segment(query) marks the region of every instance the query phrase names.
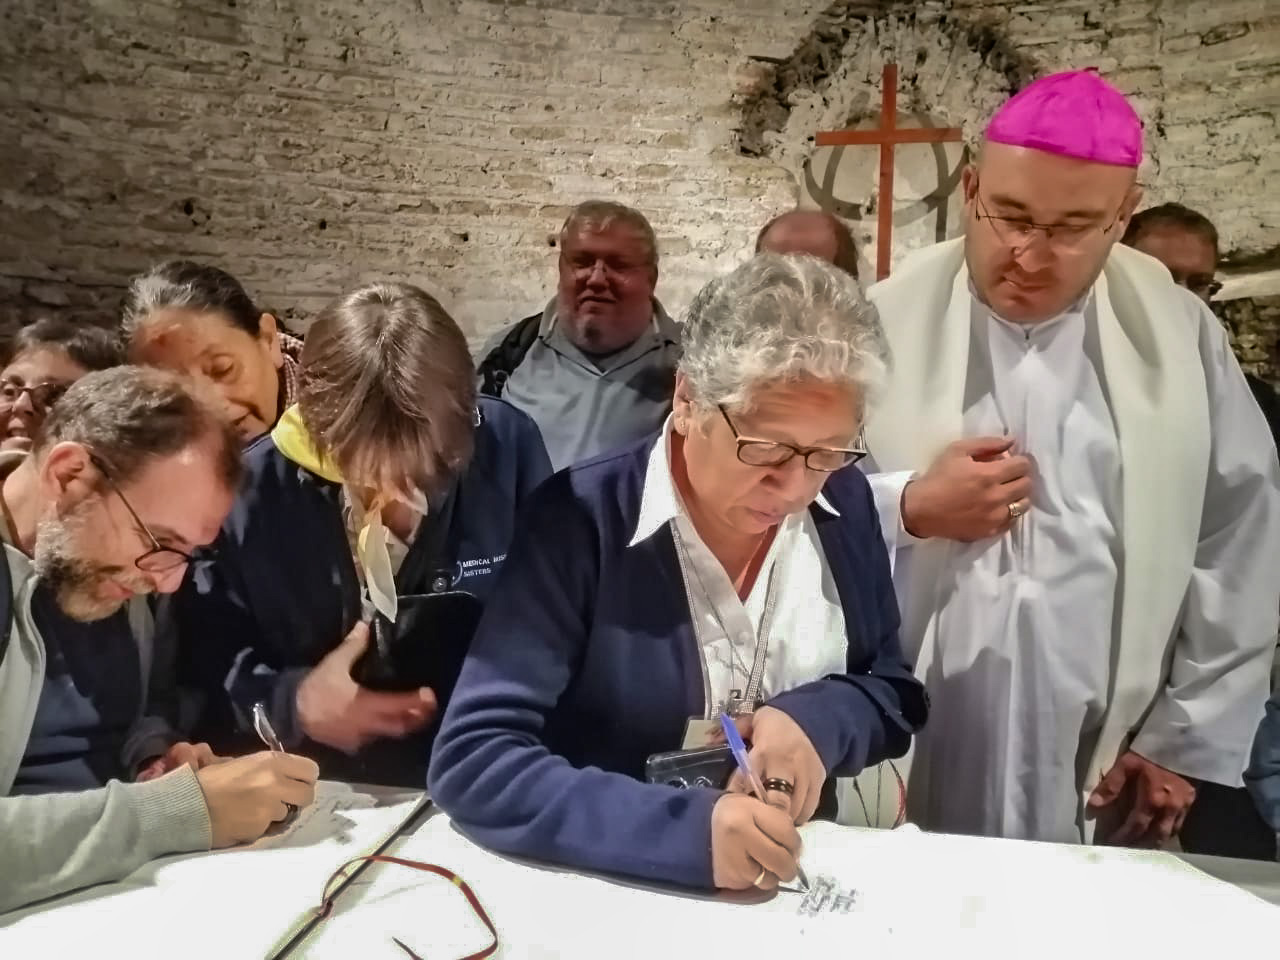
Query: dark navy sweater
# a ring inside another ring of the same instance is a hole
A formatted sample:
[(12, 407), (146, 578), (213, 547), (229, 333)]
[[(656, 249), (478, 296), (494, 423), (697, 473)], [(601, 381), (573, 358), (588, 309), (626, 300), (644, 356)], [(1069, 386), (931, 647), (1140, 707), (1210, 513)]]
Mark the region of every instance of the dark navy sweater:
[[(635, 447), (557, 473), (530, 501), (505, 569), (484, 614), (436, 742), (428, 781), (432, 797), (471, 837), (498, 850), (576, 867), (695, 887), (712, 887), (710, 814), (719, 792), (639, 783), (648, 755), (680, 748), (686, 718), (705, 714), (702, 667), (670, 527), (631, 547), (647, 464), (656, 436)], [(822, 491), (840, 516), (818, 509), (811, 512), (841, 601), (848, 634), (847, 673), (819, 679), (778, 695), (768, 703), (790, 715), (806, 733), (830, 775), (853, 775), (866, 766), (903, 754), (927, 716), (927, 696), (902, 656), (898, 639), (899, 615), (876, 509), (866, 479), (856, 468), (833, 474)]]
[(32, 593), (31, 613), (45, 643), (47, 662), (43, 684), (24, 757), (11, 791), (15, 794), (84, 790), (100, 787), (112, 779), (131, 780), (135, 771), (126, 768), (126, 750), (130, 734), (141, 713), (144, 701), (138, 646), (125, 611), (92, 623), (78, 622), (62, 612), (48, 587), (39, 583)]
[[(217, 559), (192, 571), (175, 604), (183, 650), (182, 681), (204, 693), (205, 705), (197, 733), (219, 746), (245, 748), (257, 743), (249, 727), (253, 703), (262, 700), (284, 745), (317, 758), (326, 776), (352, 778), (368, 773), (306, 739), (296, 723), (296, 691), (301, 678), (343, 639), (362, 615), (361, 588), (343, 521), (341, 488), (285, 458), (268, 435), (245, 450), (247, 479), (217, 541)], [(550, 464), (533, 420), (504, 401), (481, 396), (473, 457), (459, 480), (455, 503), (437, 562), (421, 570), (419, 583), (396, 582), (401, 596), (460, 589), (485, 600), (507, 553), (521, 503), (550, 474)], [(432, 514), (418, 531), (404, 566), (409, 569), (415, 551), (431, 540)], [(425, 775), (425, 746), (407, 776), (420, 787)]]

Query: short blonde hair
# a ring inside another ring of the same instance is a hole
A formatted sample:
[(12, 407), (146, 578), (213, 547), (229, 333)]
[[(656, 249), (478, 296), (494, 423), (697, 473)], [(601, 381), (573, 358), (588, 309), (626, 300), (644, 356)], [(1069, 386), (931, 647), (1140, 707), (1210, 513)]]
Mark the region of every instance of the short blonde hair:
[(374, 282), (326, 306), (308, 330), (302, 353), (298, 402), (302, 418), (319, 452), (333, 461), (349, 481), (387, 494), (438, 493), (466, 464), (472, 452), (475, 420), (475, 375), (466, 340), (458, 326), (435, 298), (412, 285)]

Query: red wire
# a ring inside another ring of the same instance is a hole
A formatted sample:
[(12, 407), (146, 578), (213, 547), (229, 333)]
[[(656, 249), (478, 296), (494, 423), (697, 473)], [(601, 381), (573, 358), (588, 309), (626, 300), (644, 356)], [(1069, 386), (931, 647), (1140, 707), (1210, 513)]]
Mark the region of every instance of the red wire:
[[(462, 893), (493, 938), (491, 943), (480, 951), (469, 954), (458, 960), (485, 960), (495, 953), (499, 944), (499, 937), (495, 926), (470, 886), (457, 874), (447, 868), (432, 864), (385, 855), (369, 855), (352, 859), (340, 867), (326, 883), (319, 912), (320, 919), (325, 919), (330, 915), (333, 905), (333, 896), (328, 892), (334, 881), (356, 863), (365, 862), (389, 863), (429, 872), (452, 882)], [(391, 939), (414, 960), (424, 960), (397, 937)]]
[(903, 825), (906, 820), (906, 805), (907, 797), (905, 784), (902, 777), (895, 764), (891, 761), (887, 761), (894, 774), (898, 789), (898, 808), (893, 827), (895, 829)]

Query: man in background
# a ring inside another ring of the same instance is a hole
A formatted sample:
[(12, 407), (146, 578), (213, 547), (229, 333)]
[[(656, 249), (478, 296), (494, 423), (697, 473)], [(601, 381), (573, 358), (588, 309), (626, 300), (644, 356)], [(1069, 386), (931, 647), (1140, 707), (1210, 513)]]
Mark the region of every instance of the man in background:
[(679, 356), (679, 330), (654, 296), (658, 275), (658, 252), (655, 231), (641, 212), (614, 202), (588, 200), (571, 211), (559, 234), (559, 279), (557, 293), (542, 312), (522, 319), (489, 342), (481, 353), (477, 369), (480, 392), (506, 400), (529, 415), (539, 427), (553, 467), (557, 470), (646, 436), (659, 430), (672, 406), (675, 367)]
[(1218, 233), (1212, 222), (1201, 213), (1177, 203), (1167, 203), (1138, 212), (1132, 217), (1121, 242), (1159, 259), (1170, 271), (1175, 283), (1188, 289), (1207, 304), (1221, 286), (1215, 279), (1218, 257)]
[[(1170, 270), (1175, 282), (1189, 290), (1208, 305), (1221, 285), (1214, 279), (1219, 257), (1218, 233), (1213, 223), (1201, 213), (1177, 203), (1167, 203), (1140, 212), (1132, 218), (1123, 238), (1123, 242), (1159, 260)], [(1255, 375), (1246, 372), (1245, 378), (1267, 420), (1274, 440), (1280, 445), (1280, 400), (1271, 386)]]
[(803, 253), (812, 255), (831, 263), (857, 279), (858, 274), (857, 249), (852, 235), (844, 222), (829, 213), (813, 210), (794, 210), (782, 214), (769, 221), (758, 234), (755, 247), (755, 253), (768, 252), (783, 254)]

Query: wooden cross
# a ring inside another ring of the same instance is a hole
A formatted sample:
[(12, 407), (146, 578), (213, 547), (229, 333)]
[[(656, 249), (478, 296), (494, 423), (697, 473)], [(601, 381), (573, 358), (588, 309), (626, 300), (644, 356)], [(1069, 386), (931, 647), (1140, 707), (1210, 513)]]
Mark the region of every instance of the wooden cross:
[(879, 145), (879, 164), (877, 250), (877, 280), (889, 276), (893, 215), (894, 153), (895, 146), (901, 144), (963, 142), (963, 131), (959, 128), (900, 128), (896, 125), (898, 66), (891, 63), (884, 66), (880, 127), (873, 130), (844, 130), (819, 132), (816, 136), (816, 146)]

